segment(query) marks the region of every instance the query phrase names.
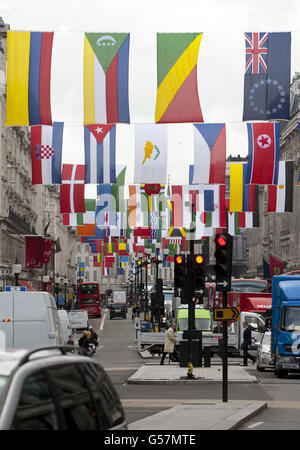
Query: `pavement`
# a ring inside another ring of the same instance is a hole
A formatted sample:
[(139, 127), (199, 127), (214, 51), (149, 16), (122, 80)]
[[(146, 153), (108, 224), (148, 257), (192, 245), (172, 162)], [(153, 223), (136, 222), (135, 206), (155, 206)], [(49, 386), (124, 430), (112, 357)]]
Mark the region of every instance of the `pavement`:
[[(129, 430), (230, 430), (238, 428), (241, 424), (257, 414), (269, 405), (264, 401), (257, 401), (229, 400), (228, 402), (218, 401), (214, 400), (192, 401), (184, 402), (173, 407), (129, 424)], [(222, 383), (223, 377), (223, 372), (222, 365), (214, 365), (210, 367), (198, 367), (193, 369), (193, 373), (196, 379), (187, 379), (187, 367), (181, 367), (176, 363), (166, 363), (161, 367), (158, 361), (144, 364), (127, 380), (127, 383), (134, 384), (177, 384), (218, 383)], [(239, 366), (228, 365), (228, 383), (258, 383), (254, 370), (251, 365), (247, 368)]]

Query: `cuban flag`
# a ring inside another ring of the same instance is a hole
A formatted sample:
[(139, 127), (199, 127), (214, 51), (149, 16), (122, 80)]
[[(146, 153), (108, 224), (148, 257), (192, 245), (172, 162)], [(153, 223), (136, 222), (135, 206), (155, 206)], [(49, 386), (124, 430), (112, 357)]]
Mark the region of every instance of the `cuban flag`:
[(290, 115), (290, 89), (291, 67), (291, 32), (286, 32), (264, 33), (253, 32), (251, 33), (245, 33), (245, 47), (246, 59), (244, 81), (244, 101), (243, 120), (259, 120), (282, 119), (289, 119)]
[(194, 124), (194, 168), (192, 184), (225, 184), (226, 158), (226, 134), (225, 123), (219, 124)]
[(42, 184), (46, 185), (57, 184), (61, 184), (62, 149), (64, 122), (54, 122), (52, 126), (44, 125), (31, 127), (31, 149), (32, 171), (32, 184)]
[(85, 158), (85, 184), (91, 183), (95, 184), (110, 183), (116, 183), (116, 128), (115, 124), (107, 125), (93, 124), (95, 125), (84, 125), (84, 132)]
[(269, 185), (271, 184), (278, 185), (279, 153), (279, 123), (274, 123), (264, 122), (262, 123), (251, 123), (247, 124), (248, 138), (248, 167), (247, 171), (246, 184), (264, 184)]
[(60, 210), (61, 214), (68, 213), (82, 213), (86, 212), (84, 194), (84, 175), (85, 167), (84, 165), (68, 164), (63, 164), (62, 173), (62, 183), (60, 187)]

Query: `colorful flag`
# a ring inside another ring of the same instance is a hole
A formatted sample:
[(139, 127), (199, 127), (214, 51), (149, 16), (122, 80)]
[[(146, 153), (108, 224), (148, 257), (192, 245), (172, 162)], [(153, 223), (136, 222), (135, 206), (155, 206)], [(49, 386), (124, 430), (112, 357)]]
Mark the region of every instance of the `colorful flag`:
[(226, 158), (226, 133), (225, 124), (194, 124), (194, 159), (193, 180), (192, 184), (198, 183), (217, 184), (225, 184)]
[(167, 174), (167, 153), (168, 149), (167, 130), (167, 125), (143, 124), (135, 124), (135, 159), (134, 182), (136, 184), (151, 183), (163, 184), (166, 182)]
[(140, 186), (131, 185), (130, 187), (129, 185), (129, 209), (128, 226), (131, 227), (142, 226), (141, 207), (141, 197)]
[(244, 181), (243, 177), (244, 173), (243, 167), (243, 163), (230, 163), (230, 202), (229, 211), (243, 211), (243, 185)]
[(270, 270), (270, 276), (272, 277), (275, 275), (281, 275), (284, 271), (284, 261), (280, 258), (276, 256), (269, 252)]
[(290, 85), (291, 63), (291, 32), (269, 33), (255, 33), (245, 33), (246, 55), (246, 61), (244, 81), (244, 105), (243, 120), (259, 120), (282, 119), (289, 119), (290, 115)]
[(247, 175), (248, 169), (248, 163), (244, 163), (243, 166), (243, 211), (254, 212), (258, 211), (259, 199), (259, 186), (254, 184), (246, 184)]
[(53, 38), (54, 32), (37, 32), (7, 31), (7, 92), (6, 115), (6, 126), (13, 126), (52, 125), (50, 93), (51, 63)]
[(248, 138), (248, 167), (246, 181), (247, 184), (277, 184), (278, 180), (279, 154), (279, 123), (261, 122), (263, 123), (251, 123), (247, 124)]
[(203, 118), (198, 95), (197, 74), (197, 63), (199, 48), (203, 33), (157, 33), (157, 93), (155, 117), (155, 123), (162, 123), (195, 122), (203, 122)]
[(293, 161), (279, 161), (278, 185), (268, 185), (268, 212), (293, 212)]
[(84, 132), (85, 158), (85, 184), (90, 183), (98, 184), (105, 183), (116, 183), (116, 125), (99, 125), (84, 125)]
[(226, 216), (225, 211), (226, 213), (225, 197), (226, 185), (207, 185), (207, 189), (211, 188), (214, 192), (214, 212), (205, 212), (204, 216), (205, 220), (203, 219), (206, 228), (222, 228), (226, 227)]
[(270, 281), (272, 277), (271, 278), (270, 271), (270, 263), (263, 255), (263, 279)]
[(47, 185), (56, 184), (61, 184), (62, 149), (64, 123), (60, 122), (54, 122), (52, 126), (43, 125), (31, 127), (31, 149), (32, 171), (32, 184), (43, 184)]
[(84, 124), (107, 123), (130, 123), (129, 108), (128, 85), (129, 61), (129, 52), (130, 34), (126, 33), (86, 33), (84, 40)]
[(115, 212), (115, 201), (112, 195), (112, 188), (111, 184), (102, 184), (97, 185), (97, 189), (96, 212), (96, 224), (98, 228), (104, 228), (109, 226), (109, 217), (110, 213)]
[(85, 199), (85, 206), (86, 212), (84, 213), (69, 213), (63, 214), (63, 225), (66, 226), (81, 226), (87, 224), (95, 224), (95, 220), (96, 200), (94, 199)]
[(70, 164), (63, 164), (62, 171), (62, 184), (60, 187), (60, 211), (62, 214), (65, 213), (85, 212), (84, 187), (84, 179), (85, 167), (84, 165)]

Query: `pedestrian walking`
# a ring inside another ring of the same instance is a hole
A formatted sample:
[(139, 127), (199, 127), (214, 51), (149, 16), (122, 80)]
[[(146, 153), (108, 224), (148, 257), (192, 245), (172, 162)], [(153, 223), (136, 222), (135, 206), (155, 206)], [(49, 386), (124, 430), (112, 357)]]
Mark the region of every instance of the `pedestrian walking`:
[[(68, 338), (67, 345), (74, 346), (75, 346), (75, 343), (72, 337), (72, 336), (71, 334)], [(70, 351), (68, 352), (74, 353), (74, 349), (71, 349), (67, 351)]]
[(179, 359), (175, 348), (175, 344), (179, 342), (179, 341), (175, 336), (174, 330), (176, 329), (176, 325), (175, 322), (172, 322), (171, 325), (166, 332), (165, 339), (164, 349), (161, 360), (160, 365), (164, 365), (164, 361), (167, 354), (168, 352), (171, 360), (174, 361), (179, 362)]
[(251, 347), (251, 341), (252, 343), (251, 334), (251, 329), (253, 329), (249, 326), (248, 322), (244, 321), (242, 325), (243, 325), (244, 330), (243, 335), (243, 341), (241, 347), (243, 351), (243, 362), (240, 366), (247, 366), (248, 364), (248, 358), (251, 360), (253, 365), (257, 359), (248, 352), (248, 351)]
[(213, 332), (214, 333), (223, 333), (223, 323), (222, 321), (218, 321), (217, 324), (218, 325), (214, 327)]

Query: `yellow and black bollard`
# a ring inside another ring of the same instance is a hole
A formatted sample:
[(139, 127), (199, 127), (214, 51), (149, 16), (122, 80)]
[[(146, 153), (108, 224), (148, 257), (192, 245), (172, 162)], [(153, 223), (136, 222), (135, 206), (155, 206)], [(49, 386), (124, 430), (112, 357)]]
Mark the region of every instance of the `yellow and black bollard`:
[(190, 362), (188, 362), (188, 367), (187, 378), (190, 379), (196, 379), (196, 378), (193, 373), (193, 364)]

